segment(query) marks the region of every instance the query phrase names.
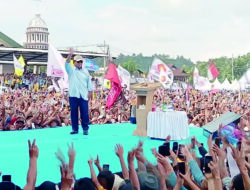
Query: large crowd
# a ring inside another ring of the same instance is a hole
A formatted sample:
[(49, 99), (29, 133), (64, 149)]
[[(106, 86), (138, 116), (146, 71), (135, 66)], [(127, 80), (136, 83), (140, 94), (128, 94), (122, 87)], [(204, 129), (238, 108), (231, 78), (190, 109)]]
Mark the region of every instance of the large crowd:
[[(56, 80), (45, 75), (34, 75), (29, 73), (19, 77), (9, 74), (1, 76), (1, 82), (0, 122), (0, 130), (18, 130), (25, 129), (44, 128), (60, 126), (67, 126), (71, 125), (69, 100), (67, 92), (56, 91)], [(220, 115), (229, 111), (243, 115), (243, 124), (249, 126), (250, 106), (250, 92), (235, 92), (223, 91), (215, 93), (204, 92), (191, 89), (188, 93), (184, 90), (177, 90), (173, 91), (160, 88), (154, 92), (153, 106), (163, 111), (163, 105), (170, 106), (173, 110), (180, 111), (186, 111), (189, 121), (190, 126), (200, 127), (219, 117)], [(96, 79), (92, 79), (94, 90), (89, 105), (89, 119), (91, 124), (120, 123), (130, 121), (131, 112), (136, 104), (136, 96), (134, 91), (123, 88), (122, 92), (118, 99), (111, 108), (107, 109), (106, 105), (109, 89), (103, 87)]]
[[(157, 161), (157, 165), (150, 163), (144, 154), (142, 141), (125, 155), (122, 144), (115, 145), (115, 152), (121, 164), (121, 172), (113, 173), (107, 168), (100, 165), (101, 155), (95, 159), (90, 158), (88, 162), (91, 176), (78, 179), (74, 178), (74, 161), (77, 154), (72, 143), (68, 150), (69, 162), (65, 161), (65, 158), (60, 151), (55, 154), (61, 162), (60, 170), (61, 174), (61, 182), (57, 184), (49, 181), (44, 182), (39, 186), (35, 188), (37, 173), (37, 159), (39, 155), (39, 149), (35, 141), (28, 142), (29, 156), (29, 167), (27, 175), (27, 183), (23, 189), (28, 190), (56, 189), (67, 190), (128, 190), (132, 189), (139, 190), (183, 190), (187, 189), (198, 190), (212, 190), (233, 189), (237, 190), (250, 189), (250, 165), (249, 161), (250, 145), (249, 125), (250, 115), (250, 92), (233, 92), (223, 91), (215, 93), (198, 91), (193, 89), (188, 91), (182, 90), (165, 90), (160, 88), (154, 93), (153, 104), (154, 109), (165, 111), (166, 107), (174, 110), (187, 112), (190, 126), (200, 127), (229, 111), (237, 113), (242, 115), (239, 123), (231, 130), (233, 126), (220, 126), (218, 133), (220, 141), (215, 141), (209, 136), (206, 147), (193, 136), (189, 145), (178, 144), (171, 149), (170, 144), (171, 136), (166, 137), (166, 141), (162, 146), (169, 148), (167, 154), (162, 154), (160, 148), (151, 150)], [(1, 80), (0, 123), (0, 130), (15, 130), (66, 126), (70, 125), (70, 110), (67, 92), (57, 92), (54, 88), (50, 88), (54, 79), (41, 75), (25, 74), (22, 78), (11, 75), (2, 75)], [(109, 91), (98, 84), (97, 80), (93, 80), (94, 91), (89, 104), (89, 115), (91, 124), (99, 124), (129, 122), (131, 106), (136, 105), (136, 94), (123, 88), (121, 95), (111, 108), (107, 109), (105, 104)], [(11, 182), (1, 182), (0, 189), (21, 189)], [(236, 142), (229, 138), (237, 127)], [(98, 169), (99, 173), (95, 174), (94, 164)], [(137, 161), (137, 169), (133, 162)]]

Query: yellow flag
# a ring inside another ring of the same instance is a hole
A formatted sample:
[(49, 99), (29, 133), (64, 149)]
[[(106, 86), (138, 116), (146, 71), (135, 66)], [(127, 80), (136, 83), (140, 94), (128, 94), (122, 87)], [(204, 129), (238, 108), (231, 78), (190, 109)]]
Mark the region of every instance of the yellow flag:
[(25, 66), (25, 62), (23, 56), (21, 54), (18, 60), (20, 64), (24, 67)]
[(23, 64), (25, 64), (24, 61), (24, 59), (22, 63), (19, 62), (19, 59), (18, 61), (13, 53), (13, 59), (15, 71), (15, 75), (20, 76), (22, 76), (24, 71), (24, 67)]
[(110, 80), (106, 79), (104, 79), (104, 86), (108, 88), (109, 90), (111, 88), (111, 84)]

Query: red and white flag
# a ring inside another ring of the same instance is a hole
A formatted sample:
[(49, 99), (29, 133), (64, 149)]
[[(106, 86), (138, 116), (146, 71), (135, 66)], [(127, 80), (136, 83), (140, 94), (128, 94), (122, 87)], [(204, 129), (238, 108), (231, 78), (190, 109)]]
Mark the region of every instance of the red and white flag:
[(219, 74), (219, 72), (216, 67), (214, 63), (212, 62), (210, 62), (208, 70), (208, 79), (211, 80), (215, 79)]
[(107, 75), (106, 73), (105, 79), (106, 79), (110, 80), (111, 84), (111, 87), (108, 96), (106, 106), (108, 108), (110, 108), (119, 96), (121, 92), (122, 88), (116, 68), (115, 64), (111, 62), (109, 65)]

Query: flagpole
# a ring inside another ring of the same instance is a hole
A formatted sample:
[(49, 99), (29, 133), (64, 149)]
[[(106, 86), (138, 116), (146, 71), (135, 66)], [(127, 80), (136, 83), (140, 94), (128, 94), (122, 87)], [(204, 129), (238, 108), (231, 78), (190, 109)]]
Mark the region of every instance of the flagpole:
[(234, 79), (233, 66), (233, 53), (232, 56), (232, 82)]

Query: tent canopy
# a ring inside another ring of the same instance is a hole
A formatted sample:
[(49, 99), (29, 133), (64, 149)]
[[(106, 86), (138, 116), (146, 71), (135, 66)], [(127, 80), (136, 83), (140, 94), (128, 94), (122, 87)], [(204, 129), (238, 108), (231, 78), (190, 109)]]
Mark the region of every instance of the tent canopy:
[[(13, 54), (15, 54), (17, 58), (18, 57), (21, 55), (23, 56), (26, 63), (31, 64), (43, 65), (47, 65), (48, 57), (48, 50), (31, 49), (21, 48), (12, 48), (0, 47), (0, 64), (13, 64)], [(82, 57), (91, 59), (99, 57), (108, 57), (108, 54), (94, 53), (81, 52), (77, 51), (74, 53), (82, 56)], [(59, 50), (63, 57), (67, 57), (69, 52), (67, 51), (69, 50)]]
[(222, 84), (221, 87), (226, 90), (231, 90), (232, 88), (231, 89), (231, 84), (229, 82), (227, 78), (226, 78)]

